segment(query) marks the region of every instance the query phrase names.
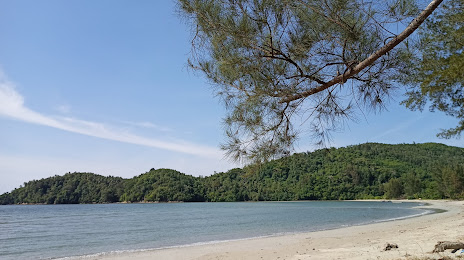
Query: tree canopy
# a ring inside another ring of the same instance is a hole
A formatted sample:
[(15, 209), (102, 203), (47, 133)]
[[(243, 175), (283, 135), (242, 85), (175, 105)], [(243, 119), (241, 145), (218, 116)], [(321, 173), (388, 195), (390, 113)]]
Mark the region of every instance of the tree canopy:
[(408, 74), (404, 79), (405, 83), (411, 85), (408, 94), (408, 99), (403, 102), (405, 105), (413, 110), (417, 109), (421, 110), (429, 103), (431, 111), (438, 110), (443, 112), (460, 120), (457, 127), (451, 129), (443, 130), (438, 136), (448, 138), (455, 136), (459, 136), (464, 129), (464, 24), (464, 0), (451, 0), (444, 3), (443, 7), (432, 16), (419, 31), (421, 41), (410, 59)]
[[(353, 119), (355, 111), (367, 109), (377, 111), (382, 109), (395, 86), (398, 72), (402, 70), (409, 53), (407, 44), (399, 45), (420, 26), (423, 21), (438, 7), (442, 0), (434, 0), (426, 7), (422, 7), (413, 0), (366, 1), (359, 0), (179, 0), (180, 10), (193, 25), (192, 54), (189, 64), (203, 73), (215, 87), (216, 92), (223, 100), (229, 112), (225, 119), (227, 142), (222, 146), (234, 160), (247, 159), (259, 161), (288, 154), (294, 142), (303, 131), (310, 132), (319, 143), (323, 143), (329, 139), (330, 130), (338, 129), (348, 119)], [(405, 28), (399, 32), (391, 28)]]

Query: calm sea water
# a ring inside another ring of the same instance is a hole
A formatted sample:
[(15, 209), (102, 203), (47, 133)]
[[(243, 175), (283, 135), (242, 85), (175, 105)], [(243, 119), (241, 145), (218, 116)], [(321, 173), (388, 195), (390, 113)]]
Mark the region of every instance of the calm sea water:
[(424, 210), (411, 208), (420, 204), (414, 203), (361, 202), (254, 202), (252, 203), (184, 203), (162, 204), (119, 204), (87, 205), (26, 205), (0, 206), (0, 259), (50, 259), (106, 253), (118, 253), (114, 251), (139, 250), (197, 244), (282, 234), (312, 231), (390, 220), (428, 213)]

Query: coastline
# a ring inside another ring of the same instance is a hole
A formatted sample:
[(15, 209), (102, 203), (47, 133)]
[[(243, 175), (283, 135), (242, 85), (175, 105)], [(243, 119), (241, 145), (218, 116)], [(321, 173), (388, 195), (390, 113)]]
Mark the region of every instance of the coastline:
[[(259, 259), (355, 259), (407, 259), (411, 257), (430, 257), (434, 259), (445, 256), (452, 256), (450, 250), (444, 253), (431, 253), (437, 241), (464, 241), (464, 234), (459, 231), (464, 229), (464, 201), (438, 201), (406, 200), (392, 202), (417, 202), (426, 204), (418, 208), (442, 211), (442, 212), (384, 222), (380, 222), (357, 226), (353, 226), (336, 229), (294, 234), (220, 242), (169, 248), (158, 249), (93, 256), (86, 256), (85, 259), (98, 260), (105, 260), (109, 259), (124, 260), (134, 259), (138, 260), (159, 259), (231, 259), (242, 259), (246, 260)], [(400, 248), (387, 251), (383, 250), (386, 243), (395, 243)]]

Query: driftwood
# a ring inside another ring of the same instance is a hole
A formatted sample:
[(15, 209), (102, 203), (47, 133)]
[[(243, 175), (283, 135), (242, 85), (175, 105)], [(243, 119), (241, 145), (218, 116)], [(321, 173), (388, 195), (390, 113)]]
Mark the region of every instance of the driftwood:
[(398, 248), (398, 245), (397, 244), (393, 244), (387, 243), (385, 246), (384, 251), (388, 251), (395, 248)]
[(439, 241), (435, 246), (435, 248), (432, 253), (443, 252), (448, 249), (453, 249), (452, 253), (454, 253), (460, 249), (464, 249), (464, 243), (460, 242), (441, 241)]

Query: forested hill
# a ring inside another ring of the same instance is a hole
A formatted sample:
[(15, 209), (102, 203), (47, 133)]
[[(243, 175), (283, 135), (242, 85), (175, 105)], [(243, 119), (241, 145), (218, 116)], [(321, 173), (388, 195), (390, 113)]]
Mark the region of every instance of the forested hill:
[(205, 177), (194, 177), (174, 170), (164, 169), (153, 170), (130, 179), (115, 177), (106, 177), (89, 173), (72, 173), (28, 182), (22, 187), (0, 196), (0, 204), (39, 203), (53, 204), (64, 203), (150, 202), (161, 201), (270, 201), (293, 200), (327, 200), (377, 198), (422, 198), (427, 199), (464, 198), (464, 149), (435, 143), (390, 145), (373, 143), (368, 143), (344, 148), (324, 149), (309, 153), (300, 153), (260, 165), (253, 165), (240, 169), (235, 169)]

